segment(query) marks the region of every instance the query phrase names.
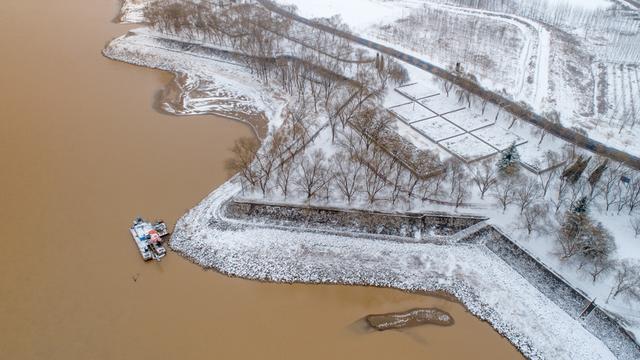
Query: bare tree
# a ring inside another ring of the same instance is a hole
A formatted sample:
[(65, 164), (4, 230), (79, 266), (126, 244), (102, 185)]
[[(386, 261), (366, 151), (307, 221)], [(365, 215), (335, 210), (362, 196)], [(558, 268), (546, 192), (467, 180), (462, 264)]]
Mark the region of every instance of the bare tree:
[(389, 181), (392, 188), (391, 191), (391, 196), (392, 204), (396, 204), (403, 192), (403, 188), (404, 182), (405, 177), (408, 172), (402, 163), (395, 158), (390, 159), (391, 166), (389, 172)]
[(411, 171), (407, 171), (407, 176), (406, 174), (404, 186), (407, 192), (407, 197), (409, 201), (409, 205), (411, 202), (411, 200), (414, 196), (417, 190), (422, 179), (423, 178), (416, 173), (417, 172)]
[(379, 200), (379, 195), (385, 188), (387, 184), (387, 178), (390, 165), (390, 159), (379, 148), (374, 146), (370, 150), (368, 154), (361, 154), (359, 160), (363, 162), (364, 168), (364, 185), (369, 203), (372, 204)]
[(618, 199), (617, 200), (614, 205), (615, 205), (617, 210), (617, 214), (620, 214), (622, 211), (627, 205), (627, 197), (628, 187), (626, 184), (621, 181), (619, 181), (615, 187), (614, 190), (614, 197)]
[(520, 214), (533, 203), (540, 198), (542, 193), (541, 188), (537, 181), (529, 177), (525, 177), (524, 181), (518, 181), (519, 183), (516, 187), (514, 193), (514, 197), (515, 203), (519, 206), (520, 210)]
[(292, 178), (296, 164), (296, 157), (289, 157), (280, 163), (280, 165), (277, 170), (276, 179), (276, 183), (281, 192), (285, 199), (286, 199), (289, 193), (290, 186)]
[[(551, 124), (560, 124), (560, 114), (556, 111), (552, 111), (544, 114), (542, 115), (545, 117), (549, 120)], [(548, 132), (548, 127), (550, 126), (543, 126), (540, 130), (541, 137), (538, 143), (538, 145), (542, 144), (543, 141)]]
[(597, 281), (598, 277), (609, 272), (614, 269), (615, 262), (608, 257), (598, 257), (589, 262), (584, 261), (580, 266), (582, 267), (583, 265), (587, 267), (587, 271), (590, 275), (593, 283)]
[(550, 151), (546, 151), (544, 157), (544, 167), (548, 169), (538, 174), (540, 181), (543, 194), (543, 197), (546, 197), (549, 188), (552, 180), (556, 178), (559, 172), (560, 168), (558, 165), (560, 162), (560, 158), (557, 152)]
[(306, 196), (307, 201), (314, 199), (327, 184), (331, 178), (329, 169), (326, 164), (325, 153), (320, 149), (316, 149), (310, 154), (305, 154), (302, 158), (299, 165), (299, 171), (295, 183), (300, 191)]
[(504, 213), (509, 205), (513, 203), (514, 199), (515, 184), (512, 177), (506, 177), (499, 181), (496, 185), (492, 190), (492, 195), (498, 202), (502, 208)]
[(442, 80), (442, 85), (443, 89), (445, 92), (447, 97), (449, 97), (451, 91), (454, 85), (450, 82), (446, 80)]
[(339, 88), (341, 88), (342, 83), (340, 78), (333, 73), (328, 73), (320, 77), (320, 83), (322, 87), (324, 99), (324, 105), (326, 109), (330, 109), (330, 101)]
[(263, 197), (269, 192), (270, 183), (272, 179), (274, 171), (277, 165), (284, 147), (284, 137), (282, 136), (276, 135), (272, 137), (271, 141), (267, 147), (257, 153), (255, 159), (253, 167), (256, 169), (257, 179), (257, 183), (262, 193)]
[(303, 124), (311, 115), (307, 102), (303, 100), (299, 101), (295, 101), (289, 105), (289, 114), (294, 123), (299, 123)]
[(467, 175), (465, 169), (464, 163), (457, 158), (454, 157), (447, 161), (446, 165), (447, 171), (447, 176), (450, 181), (450, 193), (452, 196), (459, 183), (463, 182), (467, 179)]
[(233, 157), (226, 161), (225, 168), (232, 174), (239, 174), (241, 178), (241, 184), (244, 192), (246, 184), (251, 188), (256, 187), (258, 180), (258, 174), (252, 165), (253, 162), (260, 147), (260, 143), (256, 138), (250, 137), (245, 137), (237, 140), (231, 150)]
[(634, 231), (636, 239), (640, 234), (640, 217), (636, 217), (630, 220), (631, 224), (631, 225)]
[(527, 230), (528, 235), (531, 236), (534, 231), (538, 232), (542, 229), (542, 225), (546, 223), (546, 208), (541, 204), (534, 204), (526, 208), (523, 212), (520, 217), (520, 228)]
[(339, 190), (349, 203), (350, 204), (358, 192), (361, 191), (362, 162), (353, 160), (346, 152), (341, 151), (336, 153), (332, 159), (334, 166), (334, 175), (335, 183)]
[(586, 179), (581, 178), (575, 183), (569, 183), (567, 197), (569, 206), (573, 206), (576, 202), (585, 198), (589, 202), (593, 201), (592, 200), (587, 190), (588, 187)]
[(614, 277), (614, 284), (607, 299), (607, 303), (611, 297), (615, 299), (618, 295), (622, 295), (629, 299), (640, 300), (640, 262), (635, 259), (626, 259), (619, 262), (616, 267), (616, 271)]
[(630, 216), (636, 208), (640, 205), (640, 177), (634, 176), (630, 181), (628, 187), (625, 198), (625, 202), (629, 209)]
[(491, 189), (495, 185), (498, 180), (498, 173), (497, 168), (492, 160), (493, 159), (488, 158), (480, 162), (480, 164), (474, 169), (473, 174), (473, 181), (477, 186), (479, 190), (481, 195), (481, 199), (483, 199), (487, 191)]
[(442, 185), (446, 178), (446, 172), (442, 172), (430, 177), (421, 179), (417, 185), (421, 200), (423, 202), (431, 198), (436, 198), (442, 195)]
[(457, 181), (453, 190), (452, 198), (453, 198), (455, 205), (455, 209), (456, 211), (468, 198), (470, 194), (468, 187), (467, 180), (463, 178), (459, 181)]
[(611, 208), (614, 205), (619, 201), (621, 181), (620, 180), (623, 175), (620, 163), (618, 166), (607, 169), (604, 173), (601, 179), (598, 184), (599, 189), (600, 187), (599, 195), (604, 203), (607, 213)]
[(569, 203), (568, 196), (569, 183), (561, 179), (557, 181), (554, 189), (555, 196), (550, 200), (554, 207), (554, 211), (556, 214), (565, 206)]

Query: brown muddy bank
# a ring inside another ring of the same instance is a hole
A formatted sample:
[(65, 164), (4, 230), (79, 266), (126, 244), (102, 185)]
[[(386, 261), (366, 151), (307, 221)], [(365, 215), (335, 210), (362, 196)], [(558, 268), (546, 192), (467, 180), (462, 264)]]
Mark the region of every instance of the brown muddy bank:
[[(237, 100), (232, 97), (224, 89), (218, 88), (213, 84), (207, 84), (197, 83), (194, 88), (189, 88), (188, 80), (188, 76), (184, 74), (174, 74), (172, 80), (164, 86), (164, 88), (156, 93), (155, 99), (153, 107), (158, 111), (174, 115), (183, 115), (191, 113), (194, 110), (189, 108), (189, 102), (194, 99), (205, 98), (207, 106), (220, 108), (217, 110), (209, 110), (207, 114), (239, 122), (249, 126), (254, 134), (260, 139), (264, 139), (267, 135), (268, 131), (268, 121), (264, 113), (238, 106)], [(221, 110), (224, 108), (233, 108), (230, 110)]]

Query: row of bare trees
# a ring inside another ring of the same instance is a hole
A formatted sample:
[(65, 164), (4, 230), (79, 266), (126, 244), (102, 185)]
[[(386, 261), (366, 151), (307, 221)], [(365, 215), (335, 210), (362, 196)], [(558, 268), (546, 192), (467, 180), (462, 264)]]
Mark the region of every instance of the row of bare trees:
[[(401, 203), (406, 204), (411, 199), (426, 199), (436, 195), (441, 191), (445, 173), (438, 172), (428, 177), (421, 177), (411, 170), (397, 157), (393, 156), (371, 140), (373, 137), (363, 135), (348, 125), (337, 130), (335, 153), (330, 156), (326, 155), (322, 145), (314, 143), (314, 137), (295, 138), (290, 135), (292, 131), (288, 128), (278, 133), (262, 147), (256, 139), (246, 138), (238, 140), (232, 150), (234, 155), (227, 163), (228, 171), (238, 175), (245, 191), (258, 192), (264, 197), (287, 198), (293, 197), (307, 201), (343, 201), (349, 204), (358, 199), (369, 204), (388, 202), (394, 205)], [(366, 109), (356, 114), (355, 119), (371, 117), (371, 109)], [(383, 121), (389, 114), (381, 113), (382, 119), (369, 119), (369, 121), (389, 125), (392, 123)]]

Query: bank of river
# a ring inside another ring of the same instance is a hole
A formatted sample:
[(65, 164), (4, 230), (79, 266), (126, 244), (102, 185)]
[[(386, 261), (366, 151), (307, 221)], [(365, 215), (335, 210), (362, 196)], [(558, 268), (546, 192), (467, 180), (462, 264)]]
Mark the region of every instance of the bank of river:
[[(110, 23), (120, 5), (112, 0), (48, 2), (27, 0), (5, 4), (0, 15), (0, 160), (0, 218), (2, 237), (0, 264), (0, 359), (121, 359), (144, 358), (197, 359), (209, 356), (221, 358), (381, 358), (385, 357), (466, 359), (475, 358), (513, 359), (520, 356), (513, 347), (486, 324), (469, 315), (459, 304), (436, 298), (384, 289), (337, 286), (275, 285), (230, 278), (201, 269), (172, 253), (161, 263), (142, 263), (126, 231), (131, 219), (137, 215), (162, 218), (171, 223), (227, 178), (222, 165), (235, 138), (252, 134), (243, 124), (209, 116), (180, 118), (160, 114), (152, 109), (154, 94), (171, 80), (169, 75), (108, 60), (99, 54), (106, 41), (125, 32), (128, 28)], [(419, 307), (437, 307), (453, 315), (456, 325), (445, 328), (428, 326), (382, 333), (365, 331), (359, 320), (368, 314), (396, 312)]]

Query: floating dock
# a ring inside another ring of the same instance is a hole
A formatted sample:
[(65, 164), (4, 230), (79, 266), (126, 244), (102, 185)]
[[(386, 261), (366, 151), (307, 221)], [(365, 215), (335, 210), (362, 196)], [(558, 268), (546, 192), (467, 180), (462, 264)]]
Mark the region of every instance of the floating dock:
[(166, 224), (161, 220), (154, 223), (148, 222), (141, 218), (137, 218), (130, 229), (130, 232), (137, 247), (144, 261), (146, 261), (154, 259), (160, 261), (166, 254), (166, 250), (163, 245), (163, 238), (169, 234)]

